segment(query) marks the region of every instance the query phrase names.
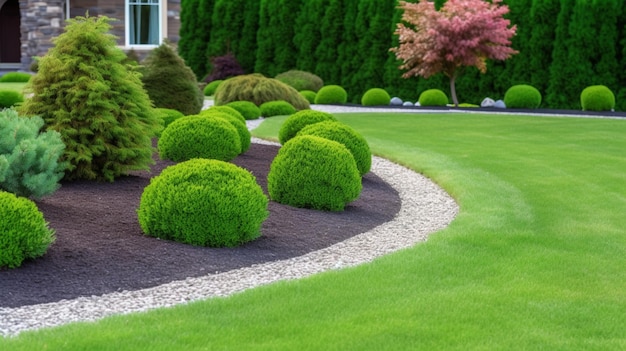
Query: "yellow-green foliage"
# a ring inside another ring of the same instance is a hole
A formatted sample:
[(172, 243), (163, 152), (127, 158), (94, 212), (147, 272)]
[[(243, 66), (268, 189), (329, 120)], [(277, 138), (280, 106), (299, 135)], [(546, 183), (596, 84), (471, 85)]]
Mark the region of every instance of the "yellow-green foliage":
[(596, 85), (594, 86), (590, 86), (584, 89), (581, 94), (580, 98), (583, 111), (610, 111), (614, 109), (615, 105), (615, 97), (612, 91), (608, 87), (601, 85)]
[(237, 131), (240, 138), (241, 146), (240, 154), (246, 152), (249, 148), (251, 144), (251, 135), (249, 130), (245, 122), (242, 117), (240, 118), (226, 112), (222, 112), (218, 109), (211, 108), (201, 112), (200, 115), (211, 118), (220, 118), (225, 120), (229, 122)]
[(188, 160), (194, 158), (206, 158), (227, 161), (231, 160), (239, 154), (241, 150), (241, 140), (236, 128), (226, 120), (221, 118), (213, 118), (196, 115), (182, 117), (170, 124), (163, 132), (158, 141), (158, 150), (161, 158), (178, 162)]
[(267, 78), (260, 74), (250, 74), (235, 77), (225, 80), (215, 94), (214, 99), (216, 105), (224, 105), (234, 101), (249, 101), (259, 106), (266, 102), (270, 101), (283, 100), (288, 102), (298, 110), (309, 109), (310, 107), (308, 101), (301, 96), (294, 88), (273, 78)]
[(305, 111), (300, 111), (293, 114), (286, 119), (279, 130), (278, 136), (280, 144), (284, 144), (292, 138), (303, 128), (311, 124), (329, 120), (336, 121), (336, 119), (332, 114), (320, 111), (312, 110), (303, 110)]
[(290, 115), (296, 112), (296, 109), (292, 105), (285, 101), (272, 101), (264, 103), (260, 106), (261, 114), (264, 117), (270, 117), (282, 115)]
[(220, 247), (233, 247), (255, 239), (261, 235), (260, 230), (262, 224), (269, 214), (267, 209), (268, 200), (252, 173), (224, 161), (201, 159), (193, 159), (167, 168), (159, 175), (151, 180), (150, 184), (144, 189), (138, 211), (138, 220), (143, 231), (149, 236), (201, 246)]
[(509, 88), (505, 94), (504, 99), (505, 106), (508, 108), (513, 108), (534, 109), (539, 107), (541, 103), (542, 99), (541, 93), (537, 89), (532, 86), (523, 84), (521, 85), (516, 85)]
[(268, 175), (268, 190), (272, 200), (291, 206), (333, 211), (342, 211), (346, 204), (358, 198), (362, 189), (361, 178), (355, 161), (349, 150), (340, 143), (320, 137), (307, 135), (293, 138), (282, 147), (270, 166), (270, 171)]
[(184, 116), (184, 114), (178, 110), (165, 108), (155, 108), (155, 111), (160, 119), (163, 121), (163, 125), (164, 129), (166, 127), (175, 120), (179, 118)]
[[(244, 123), (246, 123), (246, 119), (244, 117), (239, 111), (234, 108), (230, 106), (223, 105), (221, 106), (211, 106), (209, 109), (201, 111), (200, 115), (201, 114), (205, 112), (203, 111), (216, 111), (229, 114), (239, 119)], [(256, 107), (256, 105), (253, 106)]]
[(5, 267), (12, 268), (19, 267), (25, 259), (29, 259), (39, 257), (45, 254), (49, 246), (54, 240), (54, 230), (49, 229), (43, 215), (38, 209), (35, 203), (28, 199), (16, 196), (8, 192), (0, 191), (0, 269)]
[(220, 84), (224, 81), (222, 80), (214, 80), (206, 85), (203, 91), (204, 95), (207, 96), (213, 96), (215, 93)]
[(257, 119), (261, 116), (261, 112), (259, 107), (253, 103), (249, 101), (245, 101), (234, 101), (229, 103), (225, 106), (233, 108), (237, 111), (243, 116), (245, 120), (252, 120)]
[(323, 80), (318, 76), (312, 73), (304, 71), (298, 70), (290, 70), (279, 74), (274, 78), (280, 81), (291, 86), (298, 91), (308, 90), (316, 92), (324, 85)]
[(316, 92), (309, 90), (303, 90), (299, 92), (310, 104), (313, 104), (315, 102)]
[(13, 90), (0, 90), (0, 109), (13, 107), (20, 103), (22, 103), (24, 100), (23, 94)]
[(22, 83), (27, 82), (31, 79), (32, 75), (28, 73), (24, 72), (8, 72), (0, 77), (0, 83), (9, 82), (20, 82)]
[(446, 106), (448, 103), (448, 98), (444, 92), (438, 89), (428, 89), (430, 90), (423, 91), (420, 95), (418, 100), (421, 106), (427, 107), (428, 106)]
[(317, 93), (315, 99), (315, 104), (345, 104), (348, 98), (346, 90), (342, 87), (338, 85), (328, 85), (321, 88)]
[(309, 125), (303, 128), (297, 133), (297, 137), (307, 135), (317, 136), (338, 142), (345, 146), (353, 156), (360, 174), (363, 175), (370, 171), (372, 159), (371, 152), (368, 144), (364, 137), (352, 128), (345, 124), (337, 121), (325, 121)]
[(383, 89), (379, 88), (372, 88), (367, 91), (363, 96), (361, 102), (363, 106), (374, 106), (389, 105), (391, 98), (389, 94)]

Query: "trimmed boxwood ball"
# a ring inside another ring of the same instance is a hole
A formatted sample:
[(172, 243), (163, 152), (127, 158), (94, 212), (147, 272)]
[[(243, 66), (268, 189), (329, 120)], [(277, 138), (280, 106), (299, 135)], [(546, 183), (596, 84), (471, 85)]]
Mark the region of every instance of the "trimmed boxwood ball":
[(179, 118), (184, 116), (184, 114), (178, 110), (165, 108), (155, 108), (155, 112), (156, 112), (163, 122), (163, 124), (164, 128), (168, 126), (170, 124), (175, 120)]
[(163, 132), (158, 141), (158, 150), (161, 158), (179, 162), (195, 158), (204, 158), (228, 161), (236, 157), (241, 152), (241, 138), (235, 127), (231, 123), (224, 119), (220, 118), (212, 118), (196, 115), (181, 118), (171, 123)]
[(221, 247), (234, 247), (258, 238), (261, 234), (260, 230), (262, 224), (268, 216), (268, 199), (250, 172), (233, 164), (217, 160), (193, 159), (166, 168), (157, 176), (153, 178), (142, 194), (138, 211), (138, 218), (141, 228), (147, 235), (163, 239), (176, 241), (198, 246)]
[(54, 230), (49, 229), (43, 215), (39, 210), (34, 202), (26, 198), (18, 197), (11, 193), (0, 191), (0, 268), (15, 268), (20, 266), (24, 260), (39, 257), (44, 255), (50, 245), (55, 239)]
[(261, 114), (264, 117), (270, 117), (282, 115), (291, 115), (297, 111), (292, 105), (285, 101), (272, 101), (264, 103), (260, 106)]
[(243, 101), (234, 101), (224, 105), (232, 108), (236, 110), (243, 116), (245, 120), (253, 120), (258, 119), (261, 115), (261, 111), (258, 106), (251, 102), (241, 100)]
[(300, 94), (301, 95), (311, 104), (315, 103), (316, 92), (309, 90), (303, 90), (299, 92)]
[(379, 88), (373, 88), (366, 91), (362, 98), (361, 102), (363, 106), (385, 106), (390, 104), (391, 98), (389, 94), (383, 89)]
[(324, 121), (336, 121), (336, 118), (332, 114), (320, 111), (312, 110), (302, 110), (304, 111), (299, 111), (293, 114), (286, 119), (281, 126), (278, 133), (279, 143), (284, 144), (292, 138), (295, 137), (300, 130), (308, 125)]
[(342, 87), (338, 85), (328, 85), (321, 88), (317, 93), (315, 99), (315, 104), (345, 104), (347, 101), (347, 94), (346, 90)]
[(309, 125), (303, 128), (298, 132), (297, 137), (307, 135), (317, 136), (338, 142), (345, 146), (352, 154), (357, 165), (360, 175), (363, 175), (370, 171), (371, 167), (372, 159), (370, 148), (367, 142), (363, 136), (352, 128), (343, 123), (335, 121), (325, 121)]
[(18, 104), (24, 101), (23, 94), (20, 93), (16, 91), (10, 90), (0, 90), (0, 109), (5, 108), (9, 108)]
[(0, 77), (0, 82), (23, 82), (21, 83), (29, 82), (32, 77), (32, 74), (24, 72), (8, 72), (1, 76)]
[(583, 111), (612, 111), (615, 106), (615, 97), (612, 91), (607, 87), (603, 85), (597, 85), (593, 86), (590, 86), (584, 89), (581, 94), (581, 103)]
[(216, 92), (214, 96), (215, 105), (225, 105), (234, 101), (248, 101), (253, 103), (258, 106), (266, 102), (271, 101), (283, 100), (288, 102), (298, 110), (309, 109), (310, 107), (308, 101), (301, 96), (296, 89), (276, 79), (271, 78), (267, 78), (261, 74), (254, 74), (242, 75), (230, 78), (224, 81)]
[(428, 89), (430, 90), (423, 91), (420, 95), (418, 100), (421, 106), (446, 106), (448, 103), (448, 98), (444, 92), (438, 89)]
[(237, 131), (240, 138), (241, 146), (240, 154), (246, 152), (249, 148), (251, 144), (251, 134), (245, 122), (241, 119), (230, 114), (220, 111), (216, 109), (209, 109), (202, 111), (200, 115), (211, 118), (221, 118), (229, 122)]
[(220, 84), (224, 81), (222, 80), (214, 80), (206, 85), (203, 91), (204, 95), (207, 96), (213, 96), (215, 93)]
[(212, 106), (208, 109), (201, 111), (200, 115), (201, 114), (205, 111), (216, 111), (229, 114), (239, 119), (245, 124), (246, 123), (246, 119), (244, 117), (240, 112), (233, 108), (229, 106), (224, 105), (222, 106)]
[(504, 98), (504, 102), (507, 108), (517, 108), (534, 109), (539, 107), (541, 103), (542, 99), (541, 93), (535, 88), (533, 86), (521, 84), (522, 85), (515, 85), (509, 88), (505, 94)]
[(295, 207), (308, 208), (331, 211), (342, 211), (346, 204), (358, 198), (362, 189), (361, 178), (354, 158), (348, 149), (338, 142), (310, 135), (294, 137), (281, 148), (272, 163), (268, 175), (268, 191), (272, 199), (277, 202)]

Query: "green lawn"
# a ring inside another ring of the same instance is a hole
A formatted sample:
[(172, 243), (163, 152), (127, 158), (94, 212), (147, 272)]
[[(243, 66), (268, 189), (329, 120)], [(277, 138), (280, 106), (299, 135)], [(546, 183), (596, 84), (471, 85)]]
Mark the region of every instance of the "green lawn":
[[(117, 316), (95, 323), (83, 323), (23, 334), (14, 339), (0, 341), (0, 350), (24, 350), (330, 350), (626, 350), (626, 120), (570, 118), (555, 118), (468, 114), (354, 114), (336, 115), (365, 135), (375, 153), (408, 166), (431, 177), (457, 199), (462, 210), (450, 227), (431, 236), (426, 242), (362, 266), (250, 290), (234, 296), (128, 316)], [(253, 134), (275, 139), (282, 118), (272, 118), (262, 124)]]
[(13, 90), (19, 92), (23, 92), (23, 90), (27, 83), (0, 83), (0, 90)]

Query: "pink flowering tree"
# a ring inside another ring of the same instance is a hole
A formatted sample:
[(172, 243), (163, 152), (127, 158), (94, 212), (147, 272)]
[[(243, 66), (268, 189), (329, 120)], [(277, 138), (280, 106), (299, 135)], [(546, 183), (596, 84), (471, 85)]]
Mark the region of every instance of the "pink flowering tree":
[(402, 22), (398, 23), (395, 33), (399, 36), (399, 46), (390, 49), (403, 64), (398, 68), (408, 70), (403, 74), (404, 78), (419, 76), (426, 78), (441, 72), (449, 77), (451, 94), (454, 105), (459, 106), (454, 83), (463, 67), (474, 66), (483, 73), (487, 70), (486, 59), (505, 60), (518, 51), (511, 48), (511, 38), (515, 35), (516, 27), (510, 25), (510, 21), (503, 17), (509, 10), (506, 5), (499, 5), (503, 0), (493, 0), (489, 2), (482, 0), (448, 0), (438, 12), (433, 1), (420, 0), (416, 3), (400, 2), (399, 8), (403, 10)]

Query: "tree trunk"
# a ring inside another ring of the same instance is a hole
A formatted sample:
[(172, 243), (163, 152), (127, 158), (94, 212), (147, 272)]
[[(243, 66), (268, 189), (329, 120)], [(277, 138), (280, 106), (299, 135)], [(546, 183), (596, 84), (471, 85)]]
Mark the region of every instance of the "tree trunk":
[(455, 107), (458, 107), (458, 99), (456, 93), (455, 82), (457, 75), (457, 74), (455, 71), (454, 73), (450, 75), (450, 86), (452, 101)]

